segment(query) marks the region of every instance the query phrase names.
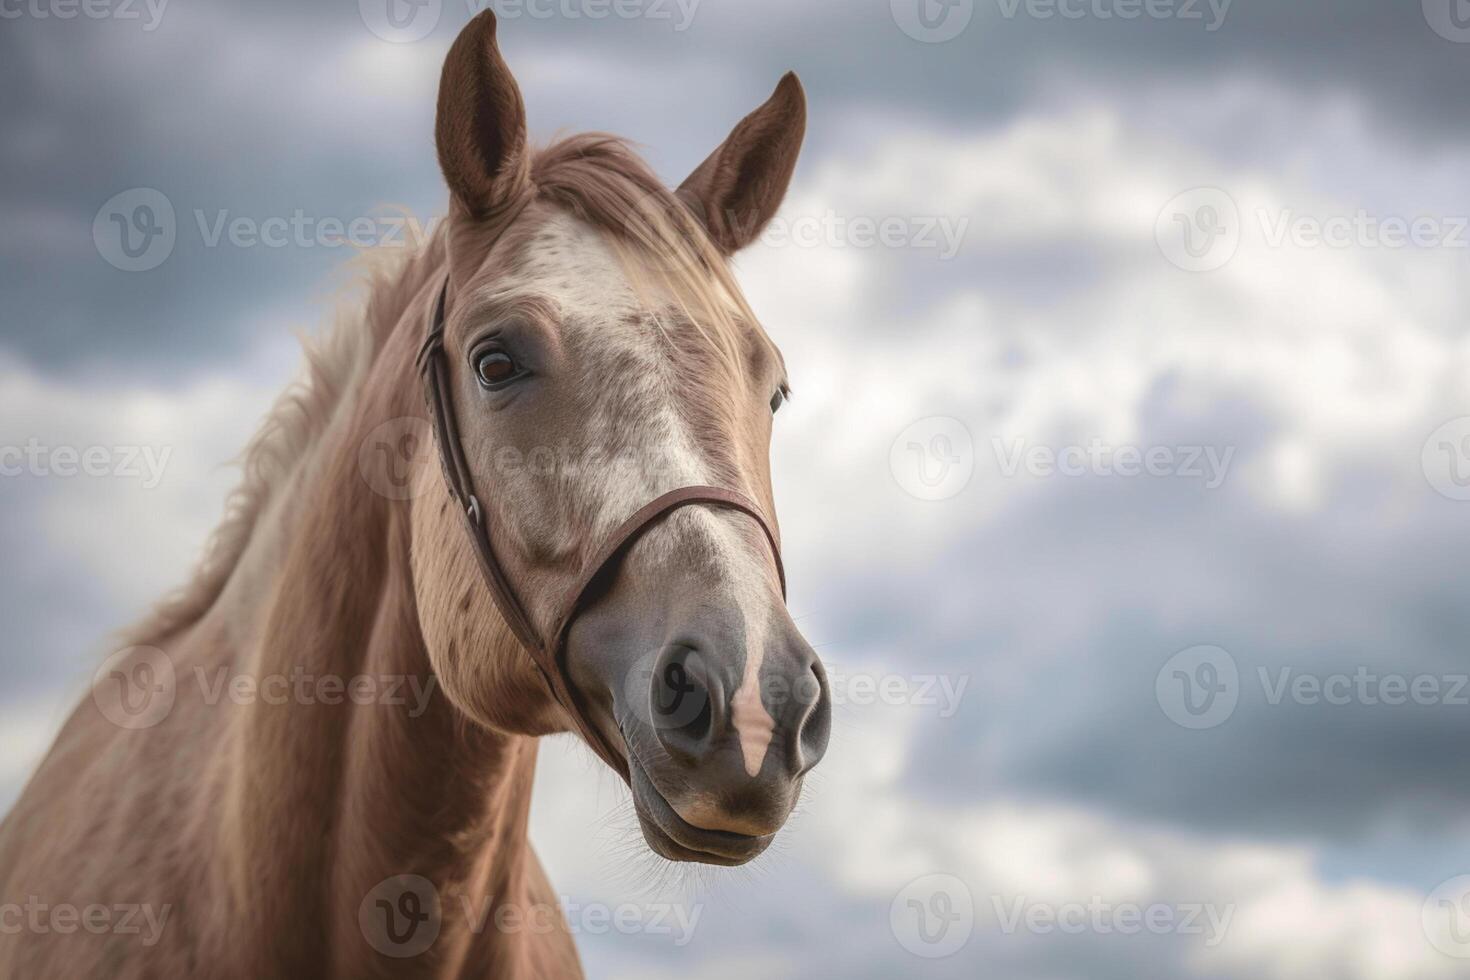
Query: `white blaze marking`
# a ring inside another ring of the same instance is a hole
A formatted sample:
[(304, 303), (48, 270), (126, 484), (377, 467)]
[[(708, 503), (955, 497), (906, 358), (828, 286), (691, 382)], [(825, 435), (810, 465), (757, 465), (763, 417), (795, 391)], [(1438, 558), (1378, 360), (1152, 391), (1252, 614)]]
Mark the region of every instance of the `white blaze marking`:
[(758, 775), (773, 738), (775, 725), (774, 720), (764, 706), (761, 696), (759, 674), (764, 652), (755, 630), (747, 629), (745, 669), (742, 683), (732, 699), (732, 721), (738, 733), (746, 771), (752, 779)]

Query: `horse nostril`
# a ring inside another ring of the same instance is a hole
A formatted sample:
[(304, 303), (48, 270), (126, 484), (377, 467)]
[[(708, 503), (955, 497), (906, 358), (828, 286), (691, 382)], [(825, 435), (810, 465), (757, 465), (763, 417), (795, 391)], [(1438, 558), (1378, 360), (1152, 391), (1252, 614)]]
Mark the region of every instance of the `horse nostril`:
[(820, 660), (813, 656), (810, 669), (811, 676), (804, 679), (805, 683), (798, 685), (801, 695), (802, 711), (798, 718), (798, 737), (793, 741), (799, 752), (796, 762), (796, 777), (800, 777), (817, 765), (824, 755), (829, 741), (831, 725), (831, 700), (825, 671)]
[(668, 648), (657, 659), (651, 680), (650, 703), (651, 722), (660, 742), (671, 757), (687, 763), (697, 762), (707, 753), (713, 741), (712, 735), (723, 723), (724, 707), (723, 693), (719, 680), (708, 668), (697, 649), (676, 644)]

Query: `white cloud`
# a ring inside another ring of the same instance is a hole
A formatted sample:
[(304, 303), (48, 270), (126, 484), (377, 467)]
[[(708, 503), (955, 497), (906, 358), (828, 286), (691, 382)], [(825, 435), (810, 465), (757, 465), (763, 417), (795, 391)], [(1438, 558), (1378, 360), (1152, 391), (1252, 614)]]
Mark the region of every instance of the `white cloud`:
[[(1096, 437), (1116, 447), (1146, 436), (1148, 401), (1169, 385), (1176, 412), (1205, 413), (1217, 404), (1248, 403), (1272, 428), (1258, 457), (1234, 460), (1261, 504), (1297, 512), (1320, 506), (1340, 468), (1371, 460), (1405, 496), (1422, 491), (1416, 450), (1430, 431), (1470, 406), (1470, 346), (1462, 327), (1460, 270), (1470, 248), (1411, 249), (1274, 246), (1271, 234), (1283, 217), (1396, 216), (1401, 200), (1334, 197), (1299, 179), (1322, 161), (1298, 159), (1282, 170), (1212, 160), (1141, 123), (1157, 115), (1149, 104), (1123, 109), (1086, 104), (1021, 118), (992, 131), (961, 137), (920, 130), (892, 132), (862, 157), (814, 162), (782, 212), (788, 221), (832, 211), (847, 217), (969, 217), (961, 255), (948, 263), (926, 250), (759, 245), (741, 263), (749, 293), (787, 357), (798, 395), (777, 425), (777, 475), (786, 511), (804, 515), (787, 528), (798, 549), (832, 554), (864, 546), (839, 530), (881, 521), (904, 553), (923, 554), (1027, 489), (999, 478), (991, 438), (1049, 444)], [(976, 478), (961, 500), (924, 505), (898, 494), (884, 465), (888, 442), (912, 421), (936, 413), (961, 417), (977, 436)], [(1188, 274), (1167, 262), (1154, 239), (1155, 220), (1169, 199), (1203, 182), (1227, 189), (1239, 209), (1243, 242), (1233, 260), (1214, 273)], [(991, 271), (1018, 251), (1043, 287), (1018, 295)], [(1277, 91), (1258, 111), (1272, 119), (1315, 119), (1310, 103)], [(1420, 161), (1409, 151), (1395, 158), (1377, 147), (1379, 160), (1411, 183)], [(1454, 215), (1454, 198), (1440, 198), (1441, 213)]]
[[(232, 464), (276, 395), (276, 386), (221, 372), (197, 379), (175, 392), (138, 387), (100, 377), (69, 384), (50, 380), (12, 362), (0, 364), (0, 445), (27, 452), (24, 457), (12, 453), (6, 462), (22, 471), (6, 477), (12, 487), (37, 494), (31, 518), (43, 532), (47, 550), (87, 579), (103, 583), (119, 609), (136, 609), (179, 584), (200, 553), (205, 540), (223, 514), (222, 500), (240, 477)], [(81, 460), (94, 453), (90, 471)]]

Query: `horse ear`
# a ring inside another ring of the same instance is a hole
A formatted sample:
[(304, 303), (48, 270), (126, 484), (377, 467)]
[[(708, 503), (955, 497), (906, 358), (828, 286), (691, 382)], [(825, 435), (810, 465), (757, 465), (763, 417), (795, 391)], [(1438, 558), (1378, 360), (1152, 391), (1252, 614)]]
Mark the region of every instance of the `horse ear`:
[(528, 178), (529, 166), (524, 105), (519, 89), (497, 46), (495, 12), (487, 8), (463, 28), (447, 55), (442, 72), (437, 105), (436, 142), (441, 169), (453, 197), (472, 217), (484, 217), (516, 197)]
[(768, 101), (743, 119), (725, 140), (680, 186), (676, 195), (698, 215), (715, 244), (728, 256), (750, 244), (776, 213), (786, 193), (798, 157), (805, 130), (806, 108), (804, 91), (795, 73), (787, 72)]

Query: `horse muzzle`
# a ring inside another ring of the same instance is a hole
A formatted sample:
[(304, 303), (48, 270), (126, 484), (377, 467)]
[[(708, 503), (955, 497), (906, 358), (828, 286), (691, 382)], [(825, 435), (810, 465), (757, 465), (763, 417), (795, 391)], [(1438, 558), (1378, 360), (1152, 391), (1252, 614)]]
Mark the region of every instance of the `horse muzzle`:
[(619, 601), (589, 610), (574, 628), (568, 649), (582, 690), (594, 685), (609, 694), (603, 706), (626, 749), (630, 785), (645, 839), (654, 851), (672, 860), (730, 865), (743, 864), (764, 852), (797, 803), (804, 777), (824, 756), (830, 732), (831, 699), (824, 668), (775, 595), (752, 627), (748, 610), (709, 601), (710, 589), (688, 581), (666, 593), (659, 612), (649, 615), (646, 595), (637, 600), (643, 615), (629, 617)]

